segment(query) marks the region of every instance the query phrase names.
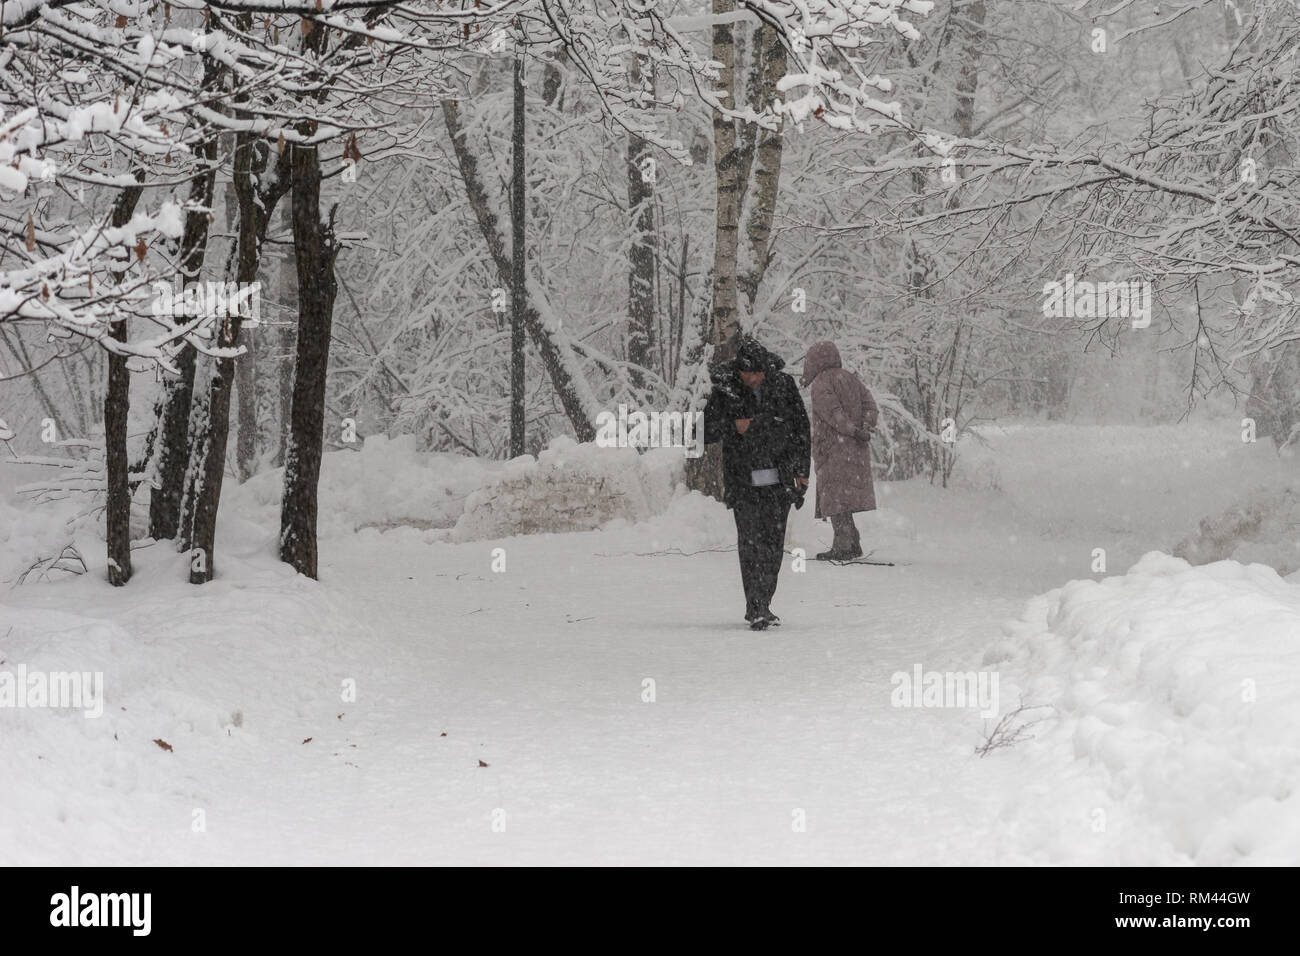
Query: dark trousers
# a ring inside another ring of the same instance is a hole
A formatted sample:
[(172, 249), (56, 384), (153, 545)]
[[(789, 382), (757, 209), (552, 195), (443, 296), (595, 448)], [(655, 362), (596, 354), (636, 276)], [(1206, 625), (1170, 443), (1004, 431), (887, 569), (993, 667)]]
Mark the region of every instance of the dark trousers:
[(832, 548), (842, 552), (860, 552), (860, 536), (855, 524), (852, 511), (829, 516), (829, 520), (833, 530), (834, 536)]
[(733, 503), (733, 513), (736, 522), (739, 560), (746, 601), (746, 616), (769, 610), (770, 602), (775, 592), (779, 573), (784, 557), (783, 547), (790, 504), (778, 486), (746, 489)]

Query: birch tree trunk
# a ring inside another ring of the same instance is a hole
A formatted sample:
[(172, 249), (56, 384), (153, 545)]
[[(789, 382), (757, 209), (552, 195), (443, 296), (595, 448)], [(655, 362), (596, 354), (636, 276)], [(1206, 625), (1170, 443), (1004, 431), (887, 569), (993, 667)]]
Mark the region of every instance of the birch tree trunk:
[[(759, 288), (771, 260), (771, 235), (779, 189), (783, 149), (783, 135), (779, 126), (773, 130), (758, 128), (753, 176), (755, 191), (747, 223), (746, 236), (749, 245), (748, 268), (738, 277), (752, 313), (757, 304)], [(758, 79), (754, 109), (759, 110), (769, 108), (778, 95), (777, 84), (784, 77), (787, 66), (786, 52), (779, 33), (769, 25), (764, 25), (755, 33), (754, 56), (760, 58), (756, 72)]]

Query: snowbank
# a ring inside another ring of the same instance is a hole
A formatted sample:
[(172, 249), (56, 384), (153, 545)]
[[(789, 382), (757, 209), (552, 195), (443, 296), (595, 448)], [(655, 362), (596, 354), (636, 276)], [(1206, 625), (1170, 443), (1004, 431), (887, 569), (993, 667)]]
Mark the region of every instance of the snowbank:
[[(359, 451), (337, 451), (324, 454), (319, 489), (319, 533), (323, 536), (346, 534), (368, 527), (383, 530), (403, 525), (426, 529), (450, 529), (463, 513), (466, 499), (503, 467), (505, 463), (442, 452), (419, 452), (414, 435), (389, 439), (381, 435), (367, 436)], [(266, 527), (278, 527), (283, 481), (283, 468), (258, 474), (240, 487), (229, 481), (223, 491), (223, 510), (229, 506)]]
[[(368, 436), (359, 451), (334, 451), (323, 456), (319, 496), (320, 505), (319, 532), (322, 537), (345, 535), (368, 528), (384, 531), (403, 526), (442, 532), (434, 536), (460, 542), (526, 534), (593, 530), (619, 518), (632, 524), (662, 513), (678, 493), (684, 460), (681, 448), (652, 449), (642, 454), (633, 449), (601, 448), (591, 443), (580, 445), (567, 436), (556, 438), (539, 457), (525, 456), (506, 462), (418, 451), (414, 436), (399, 437)], [(223, 503), (223, 514), (236, 514), (266, 527), (278, 526), (283, 472), (279, 469), (256, 476), (242, 486), (228, 485), (230, 497)]]
[(678, 492), (685, 460), (681, 448), (651, 449), (641, 453), (631, 448), (603, 448), (591, 443), (577, 444), (571, 437), (559, 436), (535, 459), (527, 454), (507, 463), (495, 479), (469, 497), (449, 539), (458, 542), (493, 539), (512, 535), (596, 530), (617, 518), (633, 524), (663, 512)]
[[(1294, 864), (1300, 857), (1300, 587), (1282, 580), (1271, 568), (1224, 561), (1200, 567), (1154, 551), (1144, 556), (1127, 574), (1098, 581), (1076, 581), (1030, 601), (1020, 621), (1008, 626), (1008, 639), (988, 653), (985, 663), (1016, 674), (1020, 687), (1003, 690), (1004, 707), (1021, 690), (1027, 703), (1054, 706), (1058, 716), (1035, 728), (1036, 738), (1025, 747), (1038, 756), (1061, 755), (1064, 765), (1040, 769), (1038, 791), (1024, 797), (1023, 811), (1039, 818), (1056, 859), (1078, 861), (1079, 855), (1114, 864), (1171, 857), (1198, 864)], [(1072, 823), (1046, 819), (1053, 811), (1074, 818)]]

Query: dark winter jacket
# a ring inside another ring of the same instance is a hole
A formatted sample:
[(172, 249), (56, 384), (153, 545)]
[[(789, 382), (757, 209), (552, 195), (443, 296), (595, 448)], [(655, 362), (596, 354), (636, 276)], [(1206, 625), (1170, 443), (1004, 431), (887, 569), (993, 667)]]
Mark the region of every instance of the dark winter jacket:
[(812, 345), (805, 360), (802, 384), (811, 387), (813, 434), (813, 452), (817, 480), (815, 517), (822, 518), (838, 514), (875, 510), (876, 504), (871, 467), (870, 436), (878, 421), (878, 408), (871, 393), (852, 371), (844, 369), (836, 346), (828, 340)]
[[(795, 380), (783, 371), (784, 361), (751, 339), (741, 345), (740, 355), (761, 367), (766, 374), (757, 396), (746, 386), (737, 373), (737, 360), (717, 364), (710, 369), (713, 386), (704, 414), (704, 441), (708, 443), (722, 441), (724, 474), (724, 501), (732, 508), (739, 496), (754, 494), (751, 471), (772, 468), (777, 469), (780, 489), (788, 501), (799, 507), (805, 491), (794, 482), (796, 477), (807, 478), (810, 471), (811, 439), (809, 420)], [(744, 436), (736, 430), (735, 420), (753, 419)]]

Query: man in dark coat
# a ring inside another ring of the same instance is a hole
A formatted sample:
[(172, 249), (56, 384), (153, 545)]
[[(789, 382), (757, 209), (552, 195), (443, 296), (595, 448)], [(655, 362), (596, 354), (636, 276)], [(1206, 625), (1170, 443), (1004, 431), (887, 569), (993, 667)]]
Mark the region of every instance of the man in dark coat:
[(770, 607), (782, 561), (785, 530), (791, 504), (801, 507), (810, 469), (811, 441), (809, 418), (793, 377), (781, 371), (785, 362), (750, 337), (743, 337), (733, 360), (711, 367), (713, 386), (704, 415), (704, 442), (722, 442), (725, 505), (733, 510), (737, 529), (738, 551), (746, 602), (745, 618), (756, 631), (781, 622)]
[(854, 373), (843, 368), (838, 350), (832, 342), (822, 341), (811, 346), (805, 359), (802, 384), (811, 387), (813, 434), (812, 450), (817, 472), (817, 484), (815, 517), (829, 519), (835, 535), (831, 550), (815, 555), (820, 560), (851, 560), (862, 556), (860, 537), (853, 518), (854, 512), (875, 510), (876, 506), (871, 468), (870, 437), (878, 422), (878, 408), (871, 393)]

